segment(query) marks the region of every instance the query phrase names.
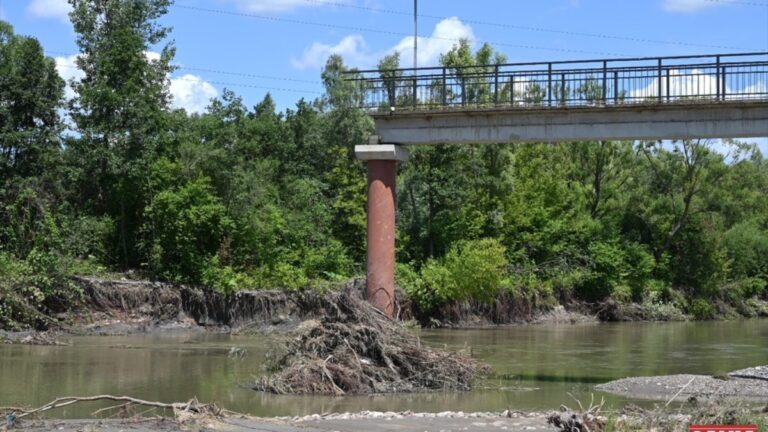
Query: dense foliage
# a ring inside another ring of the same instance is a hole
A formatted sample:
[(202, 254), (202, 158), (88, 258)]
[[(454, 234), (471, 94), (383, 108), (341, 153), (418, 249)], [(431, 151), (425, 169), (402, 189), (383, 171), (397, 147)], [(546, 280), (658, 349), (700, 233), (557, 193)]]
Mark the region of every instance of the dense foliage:
[[(210, 285), (226, 291), (248, 288), (299, 288), (362, 274), (365, 256), (365, 170), (352, 151), (374, 131), (371, 119), (355, 107), (361, 93), (357, 85), (340, 77), (347, 68), (339, 56), (331, 56), (322, 74), (326, 95), (313, 101), (299, 100), (293, 108), (278, 112), (270, 95), (251, 109), (231, 90), (211, 102), (205, 114), (193, 114), (169, 108), (168, 75), (172, 70), (173, 44), (164, 45), (159, 56), (147, 56), (148, 50), (164, 43), (170, 30), (156, 24), (171, 0), (70, 0), (84, 78), (72, 84), (76, 97), (64, 100), (64, 84), (35, 38), (15, 35), (9, 25), (0, 21), (0, 271), (0, 327), (23, 317), (23, 301), (52, 312), (79, 295), (57, 274), (98, 269), (133, 270), (157, 279)], [(712, 298), (734, 303), (765, 294), (768, 281), (768, 165), (755, 146), (736, 142), (685, 141), (681, 142), (578, 142), (563, 144), (505, 144), (478, 146), (417, 147), (399, 172), (398, 279), (412, 300), (424, 313), (456, 300), (488, 301), (502, 290), (564, 302), (571, 300), (670, 303), (702, 319), (712, 316)], [(506, 60), (488, 45), (473, 53), (466, 40), (441, 58), (446, 67), (472, 66), (481, 71)], [(397, 54), (381, 60), (382, 77), (397, 87)], [(469, 94), (480, 101), (491, 96), (483, 83), (469, 82)], [(535, 100), (538, 90), (529, 88), (522, 97)]]

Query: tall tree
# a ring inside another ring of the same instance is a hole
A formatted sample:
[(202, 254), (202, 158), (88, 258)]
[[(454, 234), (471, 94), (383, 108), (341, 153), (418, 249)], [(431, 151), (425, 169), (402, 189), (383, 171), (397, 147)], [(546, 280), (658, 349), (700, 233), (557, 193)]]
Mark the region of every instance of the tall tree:
[(148, 200), (142, 193), (142, 181), (154, 153), (162, 142), (163, 123), (167, 121), (165, 113), (169, 105), (168, 75), (173, 69), (171, 63), (175, 50), (172, 43), (165, 44), (159, 54), (149, 52), (168, 37), (170, 29), (158, 24), (157, 20), (167, 12), (172, 0), (69, 0), (73, 10), (70, 15), (76, 33), (80, 54), (77, 59), (77, 65), (85, 74), (83, 79), (73, 84), (77, 95), (72, 102), (72, 116), (81, 136), (74, 149), (83, 165), (81, 183), (82, 192), (96, 213), (111, 215), (116, 222), (114, 261), (125, 267), (136, 266), (139, 262), (137, 244), (142, 212)]
[(64, 83), (57, 73), (54, 60), (46, 57), (39, 42), (34, 38), (15, 35), (10, 24), (0, 21), (0, 178), (5, 182), (16, 176), (27, 176), (40, 172), (43, 168), (42, 164), (45, 158), (59, 151), (59, 142), (60, 120), (57, 109), (61, 106)]
[(12, 26), (0, 20), (0, 252), (10, 252), (23, 260), (35, 246), (43, 246), (52, 225), (52, 214), (60, 200), (60, 178), (57, 174), (59, 169), (61, 121), (58, 112), (62, 102), (64, 82), (57, 73), (54, 60), (46, 57), (39, 42), (34, 38), (15, 35)]

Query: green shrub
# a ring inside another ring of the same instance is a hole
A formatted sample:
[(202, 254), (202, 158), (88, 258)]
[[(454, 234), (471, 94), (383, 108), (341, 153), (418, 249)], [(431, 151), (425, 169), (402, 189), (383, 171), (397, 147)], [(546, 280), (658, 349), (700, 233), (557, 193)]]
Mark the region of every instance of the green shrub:
[(743, 301), (754, 297), (758, 297), (764, 294), (766, 290), (766, 282), (764, 279), (753, 277), (747, 277), (729, 283), (721, 287), (721, 297), (722, 297), (732, 303), (739, 303)]
[(33, 249), (24, 260), (20, 260), (7, 253), (0, 253), (0, 272), (3, 276), (0, 280), (0, 328), (12, 329), (38, 325), (41, 314), (50, 314), (65, 311), (82, 300), (83, 293), (79, 287), (72, 283), (71, 276), (72, 260), (55, 252)]
[(612, 294), (615, 286), (621, 281), (625, 266), (625, 256), (623, 250), (617, 245), (612, 243), (596, 242), (589, 245), (588, 249), (590, 262), (589, 268), (590, 272), (585, 279), (577, 288), (577, 294), (580, 298), (593, 301), (604, 299)]
[(689, 306), (688, 311), (695, 319), (702, 320), (709, 320), (715, 318), (715, 310), (714, 306), (711, 301), (701, 298), (696, 298), (691, 301)]
[(733, 278), (745, 278), (758, 277), (764, 279), (768, 279), (768, 240), (768, 234), (763, 230), (754, 222), (743, 222), (735, 225), (725, 233), (725, 243), (730, 264), (730, 270)]
[(429, 259), (422, 269), (420, 277), (409, 267), (402, 265), (398, 267), (398, 279), (409, 296), (425, 312), (445, 303), (472, 299), (480, 301), (489, 301), (502, 287), (507, 277), (507, 262), (505, 256), (505, 249), (496, 239), (482, 239), (478, 240), (460, 242), (450, 249), (446, 256), (440, 259)]
[(624, 281), (631, 291), (632, 300), (637, 301), (642, 301), (644, 290), (647, 285), (651, 280), (656, 263), (653, 256), (646, 246), (638, 243), (628, 242), (624, 247), (624, 256), (626, 264), (624, 276)]
[(60, 249), (61, 245), (61, 236), (58, 224), (55, 216), (56, 212), (51, 203), (51, 198), (46, 195), (41, 186), (31, 181), (15, 190), (9, 191), (0, 190), (5, 193), (0, 195), (0, 250), (12, 253), (19, 259), (24, 259), (33, 249), (44, 250)]
[(396, 283), (405, 293), (408, 298), (412, 301), (423, 311), (431, 311), (438, 303), (436, 295), (434, 291), (427, 288), (420, 273), (408, 264), (396, 263)]
[(234, 270), (231, 266), (221, 266), (218, 257), (214, 256), (209, 261), (202, 274), (201, 281), (203, 285), (225, 293), (230, 293), (249, 288), (254, 288), (258, 285), (256, 279), (251, 277), (245, 273)]
[(209, 265), (211, 258), (216, 255), (226, 234), (232, 229), (232, 223), (226, 214), (226, 209), (215, 195), (207, 179), (201, 178), (190, 182), (181, 187), (163, 191), (157, 194), (145, 211), (145, 221), (143, 229), (144, 247), (150, 269), (157, 275), (168, 280), (197, 283), (201, 281), (204, 272)]
[(115, 230), (114, 220), (108, 216), (100, 217), (94, 217), (82, 216), (65, 220), (63, 231), (62, 247), (70, 257), (105, 262), (109, 261), (108, 244), (111, 235)]
[(306, 274), (303, 268), (298, 267), (285, 262), (279, 262), (279, 263), (266, 267), (259, 268), (257, 271), (257, 280), (260, 287), (287, 289), (292, 290), (304, 288), (310, 285), (311, 280)]

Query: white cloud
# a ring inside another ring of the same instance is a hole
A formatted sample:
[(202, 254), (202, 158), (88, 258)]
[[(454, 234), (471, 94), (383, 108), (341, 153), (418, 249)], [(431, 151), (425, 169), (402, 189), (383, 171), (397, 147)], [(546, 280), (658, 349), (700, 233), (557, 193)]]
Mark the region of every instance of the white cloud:
[(300, 59), (290, 59), (294, 68), (301, 69), (319, 68), (323, 66), (330, 55), (336, 54), (341, 55), (348, 64), (371, 66), (370, 65), (372, 57), (368, 50), (365, 40), (361, 35), (350, 35), (345, 37), (337, 44), (331, 45), (315, 42), (309, 47), (304, 52)]
[(146, 58), (151, 62), (156, 61), (157, 61), (161, 58), (161, 54), (156, 52), (150, 51), (145, 51), (144, 53)]
[[(389, 54), (396, 52), (401, 53), (401, 67), (413, 67), (412, 55), (414, 43), (414, 37), (406, 37), (394, 46), (382, 51), (371, 51), (362, 35), (348, 35), (335, 45), (316, 42), (306, 49), (300, 59), (291, 59), (292, 66), (299, 69), (321, 68), (325, 63), (328, 57), (333, 54), (341, 55), (347, 64), (359, 68), (370, 68), (375, 66), (377, 61)], [(439, 61), (440, 55), (447, 52), (463, 38), (473, 40), (475, 37), (471, 27), (463, 23), (456, 17), (451, 17), (443, 20), (436, 25), (430, 37), (418, 37), (418, 61), (420, 66), (435, 66)]]
[(349, 0), (228, 0), (235, 3), (241, 10), (256, 13), (282, 13), (291, 12), (299, 8), (314, 7), (332, 7), (342, 3), (354, 3)]
[[(169, 90), (172, 96), (172, 103), (175, 108), (183, 108), (190, 113), (199, 113), (203, 112), (209, 103), (210, 99), (218, 96), (218, 92), (216, 88), (201, 77), (191, 74), (187, 74), (183, 76), (170, 79), (170, 83)], [(77, 55), (65, 57), (56, 57), (55, 60), (58, 73), (67, 83), (65, 90), (65, 98), (69, 100), (75, 97), (75, 93), (70, 84), (71, 80), (81, 80), (84, 76), (83, 71), (78, 68), (76, 64)], [(160, 54), (155, 52), (148, 51), (144, 53), (150, 61), (155, 61), (160, 58)]]
[(768, 94), (768, 82), (759, 81), (748, 86), (744, 88), (745, 89), (740, 92), (748, 94), (761, 94), (757, 97), (764, 99)]
[[(697, 69), (683, 71), (677, 70), (670, 70), (669, 79), (661, 78), (661, 93), (663, 98), (678, 99), (696, 96), (707, 98), (715, 98), (718, 91), (717, 77)], [(761, 81), (755, 81), (743, 88), (734, 88), (726, 84), (724, 90), (726, 99), (742, 100), (746, 98), (764, 98), (768, 90), (768, 83)], [(639, 100), (659, 97), (659, 79), (654, 79), (647, 86), (632, 91), (629, 95), (632, 100)]]
[(204, 112), (211, 99), (218, 96), (218, 90), (202, 78), (198, 76), (190, 74), (186, 74), (181, 77), (171, 79), (170, 89), (173, 99), (173, 106), (177, 108), (183, 108), (190, 113), (200, 113)]
[(662, 5), (663, 9), (669, 12), (688, 13), (697, 12), (701, 10), (719, 5), (720, 3), (704, 0), (663, 0)]
[(67, 0), (32, 0), (27, 7), (27, 11), (34, 16), (41, 18), (53, 18), (61, 20), (68, 23), (69, 19), (68, 13), (72, 10)]
[(71, 99), (76, 95), (70, 84), (71, 80), (78, 81), (84, 77), (83, 71), (78, 68), (76, 64), (77, 55), (73, 55), (66, 57), (55, 57), (56, 68), (59, 74), (66, 82), (65, 93), (65, 97), (67, 100)]
[[(431, 37), (427, 38), (423, 37), (418, 37), (418, 58), (419, 66), (435, 66), (439, 61), (440, 55), (450, 51), (457, 44), (459, 39), (465, 39), (474, 40), (474, 34), (471, 27), (463, 23), (456, 17), (451, 17), (443, 20), (436, 25)], [(401, 56), (401, 62), (404, 67), (413, 67), (413, 62), (412, 55), (408, 55), (413, 52), (414, 40), (413, 36), (402, 39), (394, 48), (388, 51), (400, 52)]]

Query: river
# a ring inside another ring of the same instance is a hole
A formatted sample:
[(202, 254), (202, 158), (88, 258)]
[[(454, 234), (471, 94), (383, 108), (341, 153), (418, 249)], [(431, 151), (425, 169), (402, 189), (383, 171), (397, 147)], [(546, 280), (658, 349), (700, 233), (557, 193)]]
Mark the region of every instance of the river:
[[(724, 322), (656, 323), (629, 323), (558, 326), (519, 326), (473, 330), (423, 330), (419, 332), (424, 343), (458, 349), (471, 347), (473, 356), (490, 364), (497, 375), (474, 392), (354, 397), (275, 396), (255, 392), (243, 386), (264, 372), (265, 356), (275, 341), (269, 337), (200, 333), (70, 337), (71, 346), (0, 345), (0, 405), (39, 405), (61, 396), (117, 394), (167, 402), (188, 400), (193, 397), (205, 402), (214, 401), (231, 410), (261, 416), (274, 416), (369, 410), (390, 411), (498, 411), (506, 409), (533, 410), (554, 409), (561, 405), (577, 405), (569, 394), (587, 404), (593, 394), (597, 401), (604, 397), (608, 406), (619, 407), (629, 400), (591, 390), (595, 384), (623, 377), (681, 373), (722, 374), (732, 370), (768, 363), (768, 319)], [(65, 418), (85, 417), (99, 405), (78, 405), (59, 410), (53, 416)], [(229, 354), (232, 347), (244, 350), (246, 356), (237, 359)]]

